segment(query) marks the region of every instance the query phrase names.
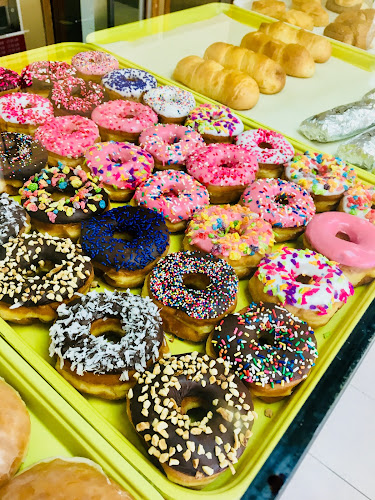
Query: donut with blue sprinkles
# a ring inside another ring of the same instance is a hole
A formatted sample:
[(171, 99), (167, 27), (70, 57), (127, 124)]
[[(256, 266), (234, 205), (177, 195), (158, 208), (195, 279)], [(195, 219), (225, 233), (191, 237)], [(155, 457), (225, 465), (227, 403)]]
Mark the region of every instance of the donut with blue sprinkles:
[(112, 71), (106, 74), (102, 79), (102, 84), (109, 94), (111, 98), (117, 99), (120, 98), (128, 100), (133, 100), (140, 102), (143, 95), (145, 93), (152, 89), (157, 87), (157, 81), (152, 75), (145, 71), (131, 68), (125, 68)]

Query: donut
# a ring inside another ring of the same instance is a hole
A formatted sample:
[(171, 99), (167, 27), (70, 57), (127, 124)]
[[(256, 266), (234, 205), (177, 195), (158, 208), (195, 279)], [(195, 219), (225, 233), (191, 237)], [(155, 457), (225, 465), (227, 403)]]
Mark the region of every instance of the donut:
[(371, 282), (375, 277), (375, 228), (373, 224), (368, 221), (343, 212), (326, 212), (321, 214), (317, 214), (308, 225), (304, 237), (304, 242), (306, 247), (318, 252), (325, 256), (329, 259), (338, 263), (340, 267), (353, 286), (358, 286)]
[(196, 152), (189, 156), (186, 162), (186, 171), (205, 186), (206, 186), (210, 196), (211, 203), (217, 204), (237, 202), (246, 187), (254, 181), (258, 170), (258, 165), (255, 156), (240, 146), (229, 144), (211, 144), (206, 147), (198, 149)]
[(33, 135), (38, 127), (51, 120), (54, 117), (52, 103), (46, 98), (35, 94), (16, 92), (0, 96), (0, 131), (18, 132)]
[(274, 237), (271, 225), (248, 208), (238, 205), (225, 205), (223, 206), (209, 206), (194, 214), (186, 229), (183, 245), (184, 250), (196, 250), (210, 253), (216, 257), (226, 260), (233, 267), (239, 279), (250, 275), (265, 254), (271, 251), (274, 241)]
[(42, 147), (41, 143), (29, 135), (9, 132), (0, 132), (0, 192), (5, 192), (12, 195), (17, 195), (20, 188), (27, 179), (46, 166), (48, 157), (46, 150)]
[(266, 402), (275, 402), (291, 394), (293, 388), (307, 378), (318, 356), (316, 339), (313, 330), (303, 321), (284, 308), (272, 303), (267, 303), (251, 304), (243, 311), (229, 315), (220, 321), (208, 339), (206, 349), (208, 355), (225, 360), (229, 365), (230, 369), (250, 388), (252, 395), (258, 397)]
[(138, 186), (148, 179), (153, 169), (154, 163), (153, 157), (146, 151), (140, 147), (129, 143), (111, 141), (107, 142), (97, 143), (87, 149), (85, 153), (85, 163), (93, 175), (97, 176), (104, 185), (104, 189), (108, 194), (110, 199), (116, 201), (129, 201)]
[(54, 83), (60, 80), (71, 77), (75, 77), (77, 73), (76, 69), (66, 62), (60, 61), (35, 61), (26, 66), (21, 73), (21, 87), (25, 90), (47, 97)]
[(73, 167), (77, 166), (82, 162), (85, 151), (96, 142), (100, 141), (98, 126), (91, 120), (85, 117), (77, 115), (71, 115), (67, 116), (61, 116), (51, 119), (38, 129), (34, 137), (41, 142), (44, 147), (48, 152), (48, 164), (56, 166), (60, 163)]
[[(83, 250), (92, 260), (95, 268), (103, 273), (105, 281), (114, 287), (133, 288), (142, 285), (146, 276), (160, 259), (168, 253), (169, 245), (169, 233), (162, 215), (143, 207), (121, 206), (113, 209), (101, 215), (83, 222), (81, 230), (81, 242)], [(116, 236), (117, 232), (131, 235), (131, 240), (122, 239)]]
[(169, 123), (184, 124), (188, 114), (194, 109), (196, 105), (194, 97), (192, 93), (178, 87), (168, 85), (166, 86), (161, 86), (150, 90), (143, 95), (143, 102), (154, 110), (157, 114), (161, 123)]
[(95, 215), (104, 212), (109, 206), (108, 196), (104, 189), (98, 185), (97, 180), (87, 173), (80, 167), (72, 168), (61, 165), (57, 167), (46, 167), (39, 173), (31, 177), (20, 190), (21, 203), (31, 218), (31, 224), (34, 229), (42, 233), (47, 233), (54, 236), (67, 237), (77, 241), (80, 235), (81, 222)]
[(11, 198), (5, 192), (0, 195), (0, 245), (3, 245), (11, 239), (25, 233), (29, 232), (31, 228), (30, 223), (30, 219), (24, 208)]
[[(23, 461), (26, 454), (29, 442), (31, 428), (30, 419), (26, 406), (18, 393), (9, 385), (4, 380), (0, 378), (0, 400), (1, 404), (0, 419), (0, 454), (1, 458), (0, 465), (0, 498), (5, 499), (1, 493), (1, 489), (12, 477), (17, 471)], [(11, 500), (17, 500), (14, 496)]]
[(156, 113), (153, 112), (151, 108), (140, 103), (124, 100), (115, 100), (104, 103), (93, 110), (91, 118), (98, 126), (102, 140), (108, 141), (111, 140), (136, 142), (141, 132), (145, 129), (157, 123), (158, 119)]
[(246, 130), (236, 138), (236, 144), (242, 146), (256, 156), (259, 166), (258, 178), (275, 178), (280, 177), (284, 169), (284, 164), (293, 159), (294, 153), (294, 147), (287, 141), (283, 135), (275, 131), (260, 128), (256, 130)]
[(7, 68), (0, 67), (0, 96), (11, 92), (15, 92), (19, 90), (21, 85), (21, 80), (20, 75), (16, 72)]
[(235, 310), (237, 302), (238, 280), (234, 270), (225, 260), (217, 258), (211, 254), (187, 251), (172, 253), (163, 258), (154, 268), (145, 280), (143, 294), (148, 295), (159, 308), (163, 323), (164, 329), (180, 338), (196, 342), (204, 341), (217, 323), (226, 315)]
[(327, 154), (310, 152), (306, 152), (302, 155), (296, 155), (294, 159), (285, 167), (285, 175), (287, 180), (294, 182), (311, 193), (318, 213), (335, 209), (343, 195), (353, 184), (356, 180), (357, 176), (355, 170), (338, 157), (334, 157)]
[(347, 190), (341, 200), (339, 206), (339, 211), (341, 211), (367, 220), (373, 224), (375, 224), (375, 208), (372, 207), (375, 205), (375, 186), (366, 186), (360, 183), (357, 183)]
[(72, 57), (71, 64), (77, 71), (77, 76), (86, 80), (91, 80), (97, 83), (100, 83), (103, 76), (108, 73), (119, 68), (119, 63), (115, 57), (108, 53), (100, 51), (85, 51), (77, 54)]
[[(137, 383), (129, 392), (127, 403), (128, 416), (138, 434), (146, 445), (148, 453), (163, 469), (170, 481), (188, 487), (199, 488), (210, 483), (229, 468), (234, 475), (235, 471), (233, 464), (237, 463), (243, 452), (252, 433), (253, 421), (257, 418), (250, 393), (241, 380), (229, 371), (228, 364), (221, 359), (212, 359), (206, 355), (193, 352), (188, 354), (170, 355), (160, 360), (142, 374), (138, 374)], [(193, 408), (199, 408), (204, 416), (198, 421), (191, 418), (187, 412)]]
[(23, 234), (22, 236), (12, 239), (3, 245), (0, 263), (0, 317), (7, 321), (11, 321), (21, 324), (30, 324), (37, 319), (41, 321), (48, 322), (56, 318), (56, 310), (59, 304), (70, 301), (78, 294), (85, 293), (89, 290), (94, 274), (90, 258), (82, 254), (81, 246), (74, 244), (71, 240), (57, 238), (49, 235), (35, 234)]
[(140, 206), (144, 206), (154, 211), (162, 214), (165, 218), (166, 224), (170, 232), (176, 232), (184, 230), (188, 221), (194, 213), (209, 204), (209, 195), (207, 189), (192, 177), (183, 172), (172, 170), (164, 170), (153, 174), (141, 185), (136, 189), (133, 200), (134, 203)]
[(325, 325), (354, 292), (353, 287), (336, 263), (330, 261), (322, 255), (310, 250), (300, 250), (284, 247), (266, 256), (260, 263), (256, 272), (249, 282), (249, 288), (253, 301), (279, 303), (292, 313), (308, 323), (311, 327), (315, 328)]
[(304, 189), (297, 184), (279, 179), (261, 179), (255, 182), (246, 188), (240, 199), (240, 203), (245, 206), (271, 224), (273, 227), (276, 242), (281, 242), (291, 240), (297, 238), (304, 230), (306, 226), (315, 214), (315, 207), (314, 202), (310, 194)]
[(142, 96), (148, 91), (158, 86), (156, 78), (146, 71), (132, 68), (125, 68), (112, 71), (103, 76), (102, 80), (102, 84), (106, 90), (110, 98), (114, 100), (119, 99), (132, 100), (137, 102), (141, 102)]
[(243, 132), (244, 126), (241, 120), (227, 107), (220, 105), (204, 103), (197, 106), (189, 113), (185, 122), (185, 126), (189, 126), (201, 134), (207, 143), (214, 142), (216, 143), (221, 142), (232, 142), (237, 136)]
[(93, 109), (107, 100), (106, 92), (102, 86), (92, 81), (86, 81), (81, 78), (74, 77), (70, 77), (63, 80), (56, 81), (53, 85), (49, 95), (49, 98), (52, 103), (54, 110), (56, 116), (73, 115), (78, 115), (90, 118)]
[(86, 458), (76, 457), (74, 458), (53, 458), (42, 461), (25, 470), (7, 484), (4, 488), (0, 489), (0, 496), (2, 500), (53, 500), (95, 500), (99, 499), (124, 500), (134, 500), (131, 496), (116, 483), (106, 477), (100, 466)]
[(205, 146), (205, 142), (199, 133), (190, 128), (175, 124), (160, 124), (147, 128), (141, 134), (139, 138), (140, 145), (154, 157), (155, 167), (160, 170), (165, 170), (169, 169), (180, 170), (184, 168), (187, 158), (198, 149)]
[[(129, 290), (125, 292), (111, 292), (107, 291), (103, 293), (91, 292), (68, 305), (63, 304), (57, 310), (58, 318), (50, 329), (50, 357), (57, 356), (56, 370), (79, 391), (112, 400), (124, 398), (130, 387), (135, 384), (134, 371), (142, 372), (161, 356), (169, 351), (163, 332), (161, 318), (157, 308), (149, 298), (145, 298), (132, 294)], [(111, 333), (115, 340), (109, 341), (104, 337), (106, 333)]]

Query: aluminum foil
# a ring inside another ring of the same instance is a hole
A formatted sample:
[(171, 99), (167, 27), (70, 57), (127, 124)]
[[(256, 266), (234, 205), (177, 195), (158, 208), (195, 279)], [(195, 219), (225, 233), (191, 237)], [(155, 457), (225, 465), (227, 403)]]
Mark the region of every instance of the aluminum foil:
[(336, 107), (308, 118), (302, 122), (299, 128), (300, 132), (309, 139), (323, 143), (337, 141), (357, 135), (375, 125), (375, 100), (368, 99), (364, 99), (352, 103)]
[(363, 96), (363, 100), (375, 100), (375, 89), (373, 89), (367, 93)]
[(374, 128), (356, 137), (351, 139), (340, 145), (337, 151), (337, 155), (344, 160), (371, 172), (375, 172), (375, 128)]

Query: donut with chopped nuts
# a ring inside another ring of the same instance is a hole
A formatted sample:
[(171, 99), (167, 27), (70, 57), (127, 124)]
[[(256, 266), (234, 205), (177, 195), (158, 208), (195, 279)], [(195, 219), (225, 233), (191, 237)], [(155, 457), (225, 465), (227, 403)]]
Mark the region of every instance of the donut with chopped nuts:
[(48, 235), (26, 234), (10, 240), (1, 247), (0, 256), (0, 317), (6, 320), (21, 324), (29, 324), (38, 319), (44, 322), (53, 321), (57, 316), (56, 309), (62, 302), (66, 303), (72, 300), (79, 294), (86, 293), (89, 289), (94, 276), (93, 267), (88, 256), (83, 255), (81, 247), (68, 239), (61, 239)]
[[(114, 292), (104, 291), (104, 293), (91, 292), (67, 305), (63, 303), (57, 310), (58, 318), (50, 330), (50, 357), (57, 355), (56, 369), (79, 391), (112, 400), (124, 398), (130, 387), (135, 384), (134, 373), (144, 371), (147, 367), (169, 351), (162, 329), (162, 321), (157, 308), (149, 298), (143, 298), (128, 291), (124, 292)], [(109, 332), (113, 335), (109, 341), (104, 335)]]
[[(235, 473), (234, 465), (242, 454), (252, 433), (253, 420), (256, 416), (249, 390), (235, 374), (230, 372), (228, 363), (221, 359), (216, 360), (196, 352), (187, 354), (166, 356), (143, 373), (136, 374), (137, 384), (129, 391), (127, 409), (129, 418), (148, 448), (148, 453), (160, 463), (169, 480), (181, 485), (195, 488), (202, 487), (216, 479), (219, 475), (229, 468)], [(188, 412), (194, 408), (200, 408), (201, 415), (198, 420), (192, 420)]]

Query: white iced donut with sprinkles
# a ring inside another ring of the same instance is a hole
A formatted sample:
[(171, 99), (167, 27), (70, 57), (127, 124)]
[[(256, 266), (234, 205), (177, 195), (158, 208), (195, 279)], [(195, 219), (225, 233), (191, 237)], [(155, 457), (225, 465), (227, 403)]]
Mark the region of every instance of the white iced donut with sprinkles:
[(154, 76), (145, 71), (132, 68), (125, 68), (116, 70), (106, 74), (102, 79), (102, 84), (107, 91), (111, 99), (125, 99), (140, 102), (143, 94), (156, 87), (157, 86), (157, 82)]
[(191, 92), (185, 90), (174, 86), (161, 86), (150, 90), (143, 95), (143, 102), (154, 110), (158, 114), (159, 118), (162, 123), (171, 123), (182, 124), (185, 120), (190, 111), (192, 111), (196, 105), (194, 97)]

